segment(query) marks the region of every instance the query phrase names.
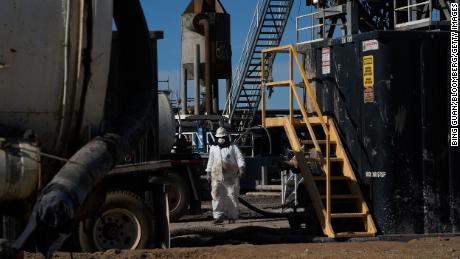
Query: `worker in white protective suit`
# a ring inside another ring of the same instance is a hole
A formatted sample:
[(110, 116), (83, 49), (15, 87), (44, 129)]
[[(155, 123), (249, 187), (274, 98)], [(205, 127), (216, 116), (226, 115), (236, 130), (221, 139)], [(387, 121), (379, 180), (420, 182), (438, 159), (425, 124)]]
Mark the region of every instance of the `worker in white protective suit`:
[(245, 163), (244, 158), (239, 149), (236, 145), (231, 143), (229, 136), (225, 128), (219, 127), (216, 132), (216, 144), (210, 148), (208, 162), (206, 170), (208, 178), (211, 182), (211, 191), (214, 223), (217, 224), (223, 223), (224, 218), (228, 219), (229, 223), (234, 223), (239, 214), (239, 204), (238, 199), (240, 187), (239, 179), (245, 172)]

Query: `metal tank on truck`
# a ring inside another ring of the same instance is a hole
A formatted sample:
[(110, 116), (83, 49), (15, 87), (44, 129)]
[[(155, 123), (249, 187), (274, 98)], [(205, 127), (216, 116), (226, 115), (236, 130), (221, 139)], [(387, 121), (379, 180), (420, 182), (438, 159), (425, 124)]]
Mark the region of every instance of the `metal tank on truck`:
[[(0, 214), (5, 218), (14, 218), (22, 234), (13, 246), (18, 249), (32, 245), (48, 256), (53, 252), (50, 247), (58, 248), (68, 236), (68, 225), (86, 214), (82, 208), (88, 207), (88, 196), (127, 152), (133, 149), (144, 134), (153, 125), (154, 131), (158, 132), (156, 116), (158, 103), (156, 98), (152, 98), (152, 89), (157, 92), (156, 58), (141, 6), (139, 1), (65, 0), (28, 1), (24, 0), (6, 0), (0, 2), (0, 89)], [(113, 21), (117, 28), (120, 44), (116, 54), (111, 50)], [(113, 66), (111, 60), (116, 55), (119, 65)], [(41, 241), (29, 237), (40, 236)], [(2, 228), (2, 235), (9, 231)]]

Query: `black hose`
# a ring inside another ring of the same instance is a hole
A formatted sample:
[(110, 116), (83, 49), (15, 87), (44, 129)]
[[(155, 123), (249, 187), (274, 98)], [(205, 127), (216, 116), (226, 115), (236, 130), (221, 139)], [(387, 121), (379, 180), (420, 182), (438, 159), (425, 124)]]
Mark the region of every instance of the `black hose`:
[[(289, 230), (277, 229), (267, 227), (257, 226), (245, 226), (232, 229), (226, 229), (222, 227), (196, 227), (180, 229), (175, 230), (171, 231), (171, 237), (191, 237), (193, 236), (206, 239), (206, 237), (212, 237), (207, 240), (207, 245), (214, 245), (223, 243), (229, 240), (236, 240), (245, 241), (253, 243), (265, 243), (269, 240), (280, 240), (280, 238), (286, 238), (285, 236), (289, 234)], [(261, 240), (260, 237), (264, 237), (264, 240)]]
[(258, 208), (251, 204), (240, 196), (238, 199), (241, 203), (249, 209), (264, 216), (272, 218), (288, 217), (292, 214), (290, 213), (279, 213), (266, 211)]
[(334, 239), (326, 237), (320, 237), (303, 233), (294, 233), (291, 231), (283, 229), (276, 229), (258, 226), (247, 226), (245, 227), (239, 227), (211, 237), (197, 234), (190, 234), (182, 236), (176, 236), (171, 239), (172, 247), (187, 247), (208, 246), (212, 246), (226, 244), (236, 244), (244, 242), (257, 245), (266, 244), (293, 243), (304, 243), (308, 242), (319, 243), (334, 242)]
[(171, 230), (170, 235), (172, 237), (191, 235), (214, 236), (217, 235), (222, 234), (228, 231), (228, 230), (222, 227), (210, 226), (207, 227), (203, 226), (197, 226), (199, 227), (194, 227), (177, 229)]
[(255, 126), (247, 129), (242, 133), (232, 142), (237, 143), (242, 139), (242, 138), (254, 129), (263, 129), (265, 132), (267, 136), (269, 147), (269, 155), (272, 155), (272, 147), (271, 136), (267, 128), (263, 127), (260, 124), (259, 126)]

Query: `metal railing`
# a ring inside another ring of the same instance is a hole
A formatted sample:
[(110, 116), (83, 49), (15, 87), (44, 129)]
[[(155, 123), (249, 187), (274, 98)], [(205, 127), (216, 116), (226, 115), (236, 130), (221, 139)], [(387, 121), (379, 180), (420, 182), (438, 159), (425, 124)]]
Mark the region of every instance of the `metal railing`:
[[(243, 90), (244, 81), (247, 79), (246, 77), (250, 71), (249, 69), (252, 61), (256, 53), (255, 52), (258, 40), (264, 41), (268, 45), (275, 45), (282, 35), (281, 27), (285, 24), (276, 20), (281, 18), (285, 15), (289, 15), (290, 10), (289, 5), (274, 8), (270, 6), (270, 0), (258, 0), (249, 28), (248, 32), (238, 64), (238, 66), (234, 74), (232, 82), (232, 89), (227, 97), (223, 114), (229, 116), (230, 121), (231, 120), (241, 94)], [(253, 109), (257, 109), (259, 103), (253, 103), (254, 99), (260, 99), (260, 97), (254, 97), (260, 95), (260, 89), (255, 88), (253, 89), (245, 89), (244, 92), (248, 109), (241, 119), (243, 121), (253, 115)], [(260, 33), (266, 17), (268, 14), (273, 21), (274, 27), (269, 29), (264, 34), (264, 39), (260, 38)], [(254, 69), (251, 76), (256, 77), (260, 76), (260, 70)], [(274, 13), (268, 13), (269, 8)]]
[[(420, 2), (412, 0), (408, 0), (404, 1), (400, 0), (394, 0), (394, 18), (395, 28), (402, 28), (408, 26), (432, 21), (432, 13), (433, 9), (431, 0)], [(404, 4), (400, 3), (404, 2)]]
[[(298, 188), (299, 184), (303, 182), (303, 178), (297, 174), (292, 172), (291, 170), (285, 170), (281, 172), (281, 205), (285, 205), (292, 195), (293, 197), (294, 202), (294, 206), (297, 207), (298, 205)], [(289, 193), (289, 186), (293, 186), (291, 191)]]
[(227, 97), (224, 113), (226, 115), (230, 115), (232, 108), (232, 101), (233, 97), (238, 95), (239, 87), (241, 83), (245, 76), (244, 73), (248, 70), (244, 68), (249, 65), (254, 46), (257, 39), (257, 33), (259, 24), (263, 22), (261, 14), (263, 14), (264, 8), (267, 8), (266, 4), (267, 0), (258, 0), (248, 31), (241, 55), (239, 59), (237, 68), (233, 76), (232, 83), (232, 87), (231, 91)]
[(337, 15), (342, 14), (342, 12), (336, 9), (328, 9), (310, 10), (311, 12), (304, 15), (298, 16), (296, 18), (296, 41), (297, 45), (302, 44), (310, 43), (323, 40), (329, 37), (334, 37), (334, 31), (329, 30), (334, 30), (337, 23), (337, 19), (332, 23), (330, 17)]
[[(322, 11), (318, 11), (296, 17), (296, 44), (302, 44), (309, 43), (323, 40), (325, 37), (325, 25), (324, 23), (325, 19), (324, 17), (326, 12)], [(305, 35), (306, 40), (300, 40), (302, 35)], [(302, 26), (304, 20), (305, 22), (306, 26)]]

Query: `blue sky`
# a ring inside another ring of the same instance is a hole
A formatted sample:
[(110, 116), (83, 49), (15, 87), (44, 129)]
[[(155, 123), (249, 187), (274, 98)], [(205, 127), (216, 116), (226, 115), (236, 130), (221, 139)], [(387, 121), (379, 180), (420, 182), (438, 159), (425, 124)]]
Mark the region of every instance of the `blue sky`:
[[(181, 15), (190, 1), (191, 0), (141, 0), (150, 30), (164, 30), (165, 39), (159, 42), (159, 74), (160, 80), (170, 79), (170, 88), (175, 92), (179, 89), (180, 81), (180, 33)], [(233, 54), (232, 59), (233, 67), (236, 67), (238, 62), (248, 29), (257, 1), (258, 0), (220, 0), (231, 17), (231, 27), (232, 49)], [(289, 23), (286, 29), (282, 44), (295, 44), (295, 17), (304, 13), (305, 11), (304, 1), (299, 0), (294, 2)], [(220, 102), (221, 106), (224, 104), (225, 96), (221, 95)], [(160, 84), (160, 88), (166, 88), (166, 84)], [(221, 89), (225, 88), (223, 84)], [(189, 93), (193, 90), (189, 89)]]

